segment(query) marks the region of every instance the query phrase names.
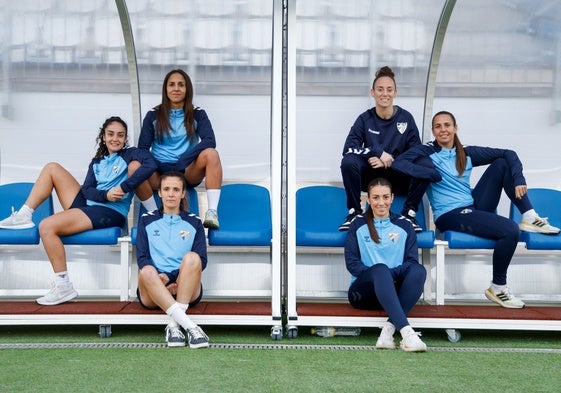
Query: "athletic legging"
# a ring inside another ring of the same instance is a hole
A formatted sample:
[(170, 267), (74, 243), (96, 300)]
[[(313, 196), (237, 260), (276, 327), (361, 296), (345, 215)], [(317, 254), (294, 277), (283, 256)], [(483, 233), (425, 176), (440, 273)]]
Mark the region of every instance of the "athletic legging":
[(407, 315), (419, 299), (423, 291), (426, 275), (426, 269), (419, 263), (406, 262), (399, 266), (391, 269), (385, 264), (377, 264), (370, 267), (357, 277), (350, 287), (348, 293), (348, 298), (351, 305), (357, 309), (383, 310), (387, 313), (389, 321), (399, 330), (408, 325)]
[(496, 244), (493, 254), (493, 274), (492, 283), (504, 286), (507, 282), (507, 270), (519, 240), (519, 228), (515, 222), (495, 213), (503, 189), (509, 198), (522, 214), (533, 207), (527, 195), (520, 199), (515, 199), (514, 186), (509, 167), (505, 159), (497, 159), (486, 170), (472, 192), (475, 205), (455, 209), (440, 216), (435, 223), (439, 231), (453, 230), (495, 240)]

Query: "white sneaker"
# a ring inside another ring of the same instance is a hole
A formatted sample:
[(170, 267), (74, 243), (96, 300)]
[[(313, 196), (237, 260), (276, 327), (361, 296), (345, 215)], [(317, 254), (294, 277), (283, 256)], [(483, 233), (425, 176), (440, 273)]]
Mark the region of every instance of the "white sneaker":
[(179, 326), (167, 325), (165, 331), (166, 338), (166, 342), (168, 347), (185, 347), (185, 337)]
[(490, 300), (506, 308), (523, 308), (525, 305), (525, 303), (510, 293), (508, 288), (505, 288), (502, 292), (496, 293), (490, 286), (485, 292), (485, 296)]
[(395, 331), (395, 326), (390, 322), (386, 322), (382, 328), (381, 333), (377, 340), (376, 345), (376, 349), (395, 349), (396, 347), (393, 335), (394, 335)]
[(37, 299), (36, 300), (37, 303), (43, 305), (55, 305), (69, 301), (77, 297), (78, 295), (77, 291), (74, 289), (72, 284), (58, 286), (53, 282), (51, 285), (51, 290), (44, 296)]
[(14, 211), (14, 208), (12, 206), (12, 214), (7, 218), (1, 221), (0, 222), (0, 228), (5, 229), (25, 229), (34, 227), (35, 225), (31, 218), (19, 213), (19, 211)]
[(188, 343), (190, 348), (201, 348), (209, 346), (209, 339), (208, 337), (199, 326), (196, 326), (187, 330), (188, 339)]
[(216, 210), (214, 209), (208, 209), (205, 214), (205, 218), (203, 224), (204, 227), (213, 229), (217, 229), (219, 228), (218, 215)]
[(533, 222), (523, 221), (519, 224), (519, 229), (522, 231), (539, 233), (548, 234), (558, 234), (560, 231), (560, 229), (556, 227), (549, 224), (547, 218), (536, 217)]
[(418, 337), (422, 334), (414, 331), (411, 326), (407, 326), (401, 329), (403, 339), (400, 344), (401, 349), (408, 352), (427, 352), (427, 345)]

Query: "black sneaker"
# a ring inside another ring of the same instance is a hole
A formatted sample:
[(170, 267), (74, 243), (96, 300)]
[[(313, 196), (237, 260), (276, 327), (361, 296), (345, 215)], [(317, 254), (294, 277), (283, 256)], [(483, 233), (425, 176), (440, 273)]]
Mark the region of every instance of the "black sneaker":
[(412, 224), (414, 231), (418, 233), (423, 231), (423, 229), (416, 221), (414, 217), (408, 214), (403, 214), (404, 218), (410, 222)]
[(353, 209), (351, 209), (344, 222), (339, 226), (338, 230), (341, 231), (348, 231), (349, 228), (351, 223), (354, 219), (357, 216), (361, 214), (361, 212), (357, 212)]

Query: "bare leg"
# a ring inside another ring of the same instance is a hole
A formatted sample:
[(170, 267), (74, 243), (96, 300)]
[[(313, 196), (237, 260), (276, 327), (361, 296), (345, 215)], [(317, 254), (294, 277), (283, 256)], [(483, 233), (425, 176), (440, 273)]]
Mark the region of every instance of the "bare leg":
[(67, 270), (67, 265), (65, 249), (60, 236), (73, 234), (88, 230), (93, 228), (92, 223), (85, 213), (78, 209), (70, 209), (63, 211), (42, 220), (39, 226), (39, 233), (49, 260), (55, 273), (61, 272)]
[[(145, 266), (139, 273), (139, 280), (138, 284), (142, 302), (147, 307), (152, 308), (157, 306), (165, 311), (176, 302), (169, 290), (161, 280), (156, 269), (152, 266)], [(202, 265), (199, 255), (193, 252), (188, 252), (184, 257), (180, 267), (180, 271), (177, 282), (177, 302), (187, 304), (196, 299), (200, 293), (200, 289), (202, 270)]]
[[(136, 194), (142, 202), (153, 196), (153, 190), (149, 181), (150, 180), (146, 180), (139, 185), (135, 190)], [(138, 161), (134, 160), (129, 163), (128, 170), (128, 176), (131, 177), (142, 164)]]
[(152, 190), (158, 190), (159, 187), (160, 177), (159, 173), (157, 171), (153, 173), (148, 180), (149, 183)]
[(173, 297), (160, 278), (156, 269), (152, 266), (145, 266), (139, 271), (138, 283), (140, 296), (144, 305), (149, 308), (153, 308), (158, 307), (165, 311), (169, 309), (175, 302)]
[(194, 252), (188, 252), (183, 258), (177, 282), (178, 285), (177, 290), (177, 300), (179, 303), (188, 304), (196, 299), (200, 294), (202, 270), (202, 263), (199, 255)]
[(202, 151), (194, 162), (191, 163), (185, 170), (185, 177), (190, 184), (199, 184), (206, 177), (205, 189), (220, 189), (222, 184), (222, 168), (220, 158), (217, 150), (209, 148)]
[(31, 191), (25, 203), (30, 208), (35, 209), (45, 200), (50, 196), (53, 190), (55, 190), (61, 205), (65, 210), (69, 208), (80, 190), (80, 185), (70, 173), (58, 163), (52, 162), (44, 166)]

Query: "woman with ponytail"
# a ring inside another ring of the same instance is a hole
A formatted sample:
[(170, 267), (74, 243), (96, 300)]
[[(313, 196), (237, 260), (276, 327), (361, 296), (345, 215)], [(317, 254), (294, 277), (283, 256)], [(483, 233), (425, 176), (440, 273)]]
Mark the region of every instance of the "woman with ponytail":
[(382, 309), (388, 314), (388, 320), (384, 325), (375, 346), (380, 349), (392, 349), (396, 348), (393, 336), (397, 329), (401, 334), (402, 338), (400, 346), (403, 350), (411, 352), (422, 352), (427, 350), (426, 344), (419, 338), (420, 334), (414, 331), (407, 320), (407, 315), (420, 298), (426, 277), (426, 269), (418, 262), (418, 250), (416, 234), (410, 221), (389, 211), (394, 197), (390, 181), (384, 178), (376, 178), (369, 183), (367, 189), (367, 202), (370, 208), (365, 213), (356, 217), (350, 225), (345, 247), (345, 256), (346, 266), (352, 277), (348, 295), (349, 302), (353, 307), (361, 309)]
[[(454, 115), (446, 110), (435, 114), (432, 120), (432, 129), (435, 140), (414, 148), (399, 157), (394, 163), (394, 169), (415, 177), (431, 181), (427, 193), (433, 212), (436, 227), (441, 231), (453, 230), (495, 240), (496, 244), (493, 255), (493, 275), (490, 287), (485, 290), (485, 297), (505, 308), (524, 308), (524, 302), (512, 295), (507, 286), (507, 270), (519, 240), (520, 230), (548, 234), (558, 234), (560, 229), (551, 225), (537, 214), (527, 194), (527, 186), (522, 170), (522, 164), (513, 150), (476, 146), (462, 146), (457, 134), (458, 127)], [(513, 221), (495, 213), (503, 190), (522, 215), (522, 221), (518, 225)], [(489, 165), (472, 191), (470, 180), (472, 168), (483, 165)], [(419, 164), (419, 158), (429, 157), (433, 165), (428, 166)]]

